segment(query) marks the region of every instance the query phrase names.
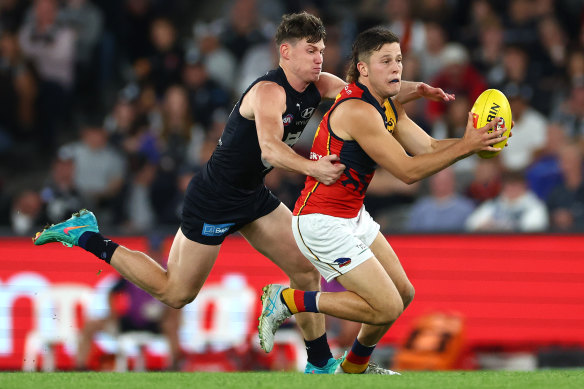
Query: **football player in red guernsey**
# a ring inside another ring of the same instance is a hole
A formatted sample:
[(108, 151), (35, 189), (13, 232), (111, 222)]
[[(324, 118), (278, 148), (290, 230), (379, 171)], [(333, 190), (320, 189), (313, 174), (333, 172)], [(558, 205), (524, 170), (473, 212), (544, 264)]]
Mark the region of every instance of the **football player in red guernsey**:
[(377, 164), (407, 184), (421, 180), (478, 151), (498, 151), (493, 145), (501, 140), (504, 129), (492, 131), (496, 120), (479, 129), (474, 128), (470, 111), (464, 136), (459, 139), (436, 140), (428, 135), (409, 118), (399, 102), (394, 97), (401, 91), (402, 55), (398, 37), (387, 29), (373, 28), (359, 34), (353, 46), (352, 59), (347, 78), (348, 84), (337, 97), (335, 103), (323, 118), (315, 136), (310, 157), (314, 161), (332, 154), (337, 155), (345, 168), (340, 178), (331, 185), (326, 186), (309, 176), (293, 212), (292, 229), (299, 248), (327, 281), (336, 278), (348, 291), (328, 293), (301, 291), (274, 284), (264, 287), (262, 315), (260, 319), (260, 334), (265, 336), (274, 331), (286, 317), (301, 312), (318, 312), (345, 319), (363, 323), (354, 345), (336, 372), (348, 373), (395, 374), (368, 362), (374, 347), (413, 299), (414, 291), (393, 249), (379, 230), (379, 226), (364, 209), (363, 200)]

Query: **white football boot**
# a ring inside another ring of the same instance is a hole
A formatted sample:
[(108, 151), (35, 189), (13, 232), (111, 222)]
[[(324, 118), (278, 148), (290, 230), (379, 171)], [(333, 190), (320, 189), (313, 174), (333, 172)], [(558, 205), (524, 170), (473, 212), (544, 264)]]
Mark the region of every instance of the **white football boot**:
[(292, 315), (290, 311), (287, 307), (281, 300), (281, 292), (289, 287), (283, 285), (275, 284), (269, 284), (262, 289), (263, 293), (261, 298), (262, 304), (262, 312), (259, 318), (259, 324), (258, 329), (260, 341), (260, 346), (267, 354), (273, 349), (275, 333), (283, 322)]
[[(358, 374), (367, 374), (388, 375), (401, 375), (401, 373), (387, 369), (381, 367), (374, 362), (369, 362), (369, 363), (365, 371)], [(341, 365), (339, 364), (336, 371), (335, 370), (335, 374), (350, 374), (348, 373), (347, 373), (343, 370)]]

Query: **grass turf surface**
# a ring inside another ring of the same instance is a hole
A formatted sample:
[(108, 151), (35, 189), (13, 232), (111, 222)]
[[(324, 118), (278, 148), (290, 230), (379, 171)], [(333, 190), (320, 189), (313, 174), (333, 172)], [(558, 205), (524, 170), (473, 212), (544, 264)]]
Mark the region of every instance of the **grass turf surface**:
[(299, 388), (322, 389), (389, 388), (393, 389), (410, 388), (452, 389), (457, 388), (494, 388), (563, 389), (584, 388), (584, 369), (573, 370), (541, 370), (533, 372), (483, 371), (437, 372), (406, 372), (401, 376), (308, 375), (297, 373), (272, 372), (224, 373), (172, 373), (162, 372), (140, 373), (105, 373), (101, 372), (73, 373), (68, 372), (44, 373), (0, 372), (0, 389), (23, 388), (64, 389), (102, 388), (112, 389), (121, 388), (154, 388), (158, 389), (183, 388), (244, 388), (263, 389), (274, 388), (278, 389)]

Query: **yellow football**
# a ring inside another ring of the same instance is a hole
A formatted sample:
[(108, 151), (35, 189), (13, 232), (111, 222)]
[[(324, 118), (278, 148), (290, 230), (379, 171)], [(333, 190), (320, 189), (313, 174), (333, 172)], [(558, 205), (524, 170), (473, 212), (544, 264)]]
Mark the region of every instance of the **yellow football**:
[[(471, 110), (473, 117), (473, 124), (475, 128), (481, 128), (491, 121), (497, 116), (503, 119), (495, 126), (498, 130), (502, 125), (506, 129), (503, 136), (509, 136), (512, 122), (512, 114), (509, 103), (505, 95), (500, 91), (496, 89), (488, 89), (481, 93), (475, 102)], [(489, 151), (481, 151), (477, 154), (482, 158), (491, 158), (497, 155), (500, 151), (495, 152)], [(507, 142), (507, 138), (495, 144), (494, 147), (503, 148)]]

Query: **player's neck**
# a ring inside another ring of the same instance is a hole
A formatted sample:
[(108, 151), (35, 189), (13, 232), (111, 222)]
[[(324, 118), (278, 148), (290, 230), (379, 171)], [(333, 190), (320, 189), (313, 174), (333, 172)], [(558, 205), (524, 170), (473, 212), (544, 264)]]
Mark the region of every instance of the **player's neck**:
[(285, 74), (287, 80), (294, 90), (301, 92), (305, 91), (308, 86), (310, 83), (303, 80), (295, 74), (286, 66), (281, 62), (280, 62), (279, 66), (282, 68)]
[(381, 106), (383, 105), (385, 101), (389, 97), (384, 97), (380, 95), (380, 94), (376, 92), (375, 87), (374, 89), (369, 81), (369, 78), (364, 77), (360, 76), (358, 79), (358, 82), (367, 87), (367, 88), (371, 94), (377, 101)]

